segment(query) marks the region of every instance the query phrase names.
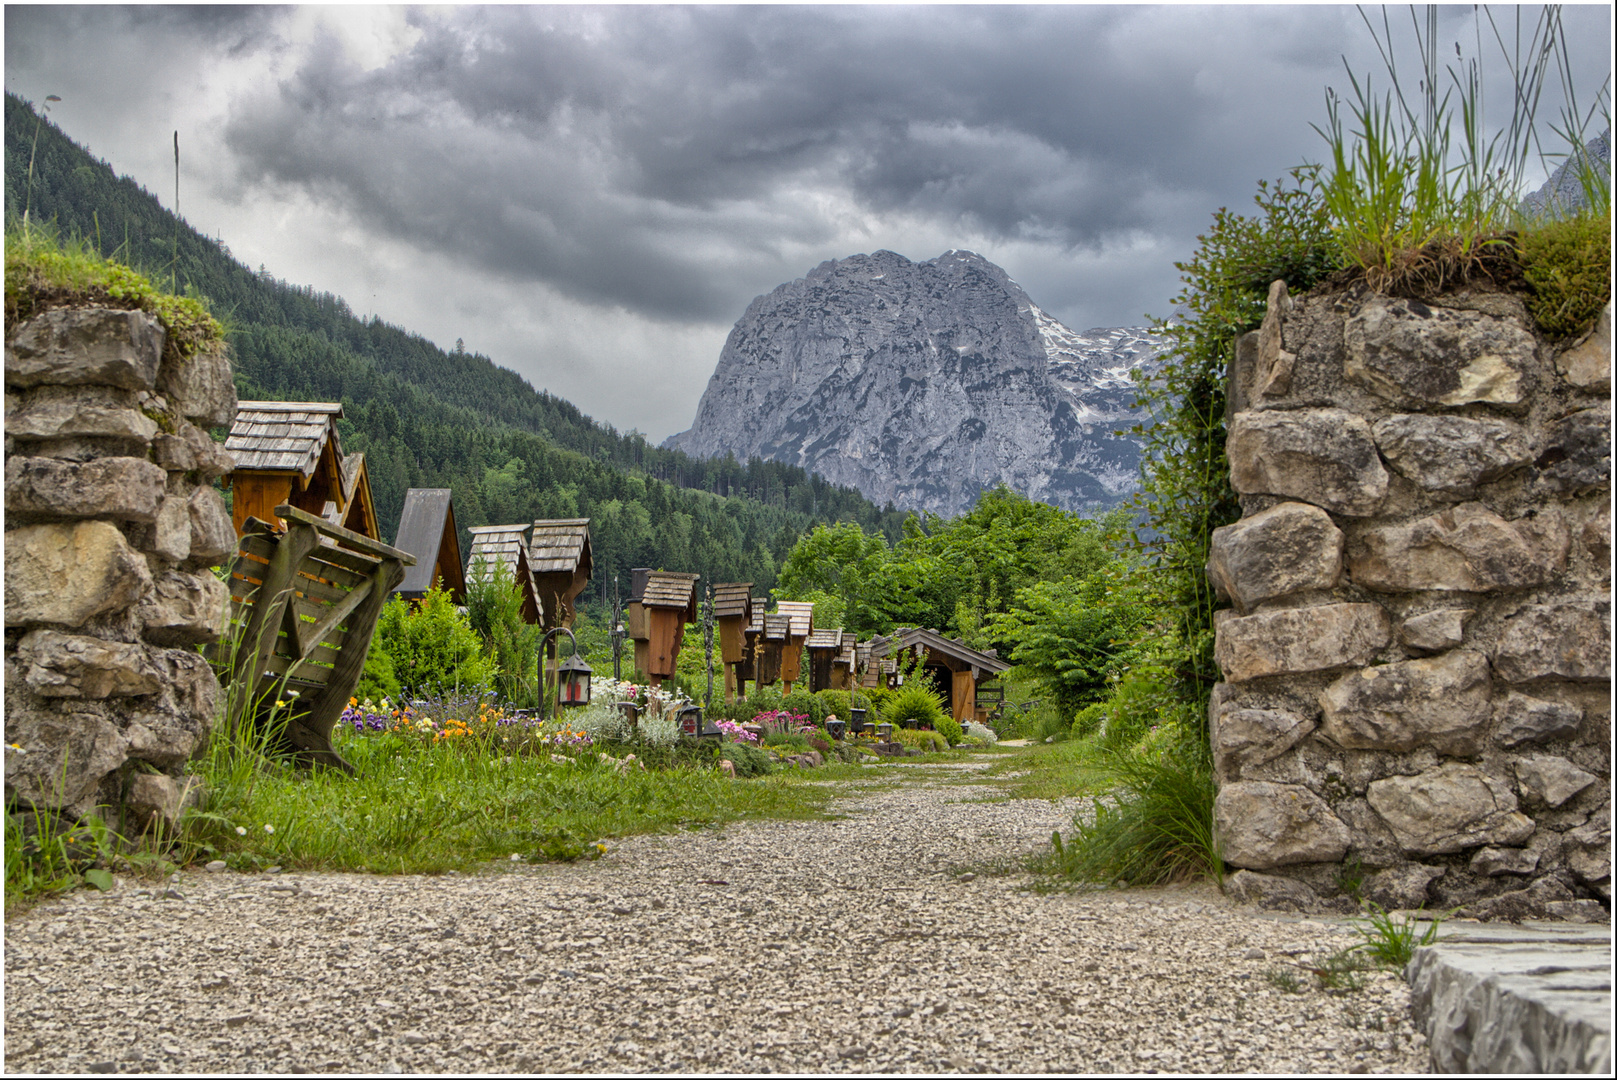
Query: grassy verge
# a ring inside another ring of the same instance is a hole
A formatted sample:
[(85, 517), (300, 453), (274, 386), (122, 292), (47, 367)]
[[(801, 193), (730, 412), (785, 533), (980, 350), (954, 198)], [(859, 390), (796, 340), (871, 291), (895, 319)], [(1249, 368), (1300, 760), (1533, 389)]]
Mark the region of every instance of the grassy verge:
[(1008, 756), (985, 769), (984, 776), (999, 783), (1010, 798), (1056, 799), (1103, 789), (1109, 778), (1103, 766), (1103, 751), (1089, 741), (1067, 740), (1058, 743), (1033, 745), (1023, 748), (1007, 748), (1001, 751)]

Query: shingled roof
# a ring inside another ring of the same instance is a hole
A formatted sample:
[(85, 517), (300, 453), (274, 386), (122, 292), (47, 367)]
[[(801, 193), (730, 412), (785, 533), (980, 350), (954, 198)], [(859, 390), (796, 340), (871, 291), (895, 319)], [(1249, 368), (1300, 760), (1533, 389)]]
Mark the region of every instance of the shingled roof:
[(447, 488), (424, 489), (412, 488), (407, 491), (398, 529), (396, 546), (417, 556), (416, 564), (406, 570), (406, 576), (395, 591), (411, 598), (423, 596), (434, 583), (439, 573), (444, 577), (444, 588), (455, 598), (455, 603), (464, 603), (465, 586), (452, 503), (452, 491)]
[(333, 445), (341, 461), (341, 449), (336, 421), (344, 416), (341, 403), (240, 401), (225, 447), (233, 455), (236, 471), (293, 472), (312, 477), (327, 443)]
[(809, 634), (805, 643), (810, 650), (823, 649), (834, 649), (840, 651), (842, 647), (843, 630), (837, 629), (816, 629)]
[(640, 602), (648, 608), (671, 608), (686, 609), (685, 622), (694, 621), (697, 615), (695, 587), (699, 574), (662, 571), (653, 571), (648, 576)]
[(791, 622), (790, 633), (792, 637), (807, 637), (812, 629), (813, 602), (801, 602), (779, 601), (777, 605), (777, 613), (789, 615)]
[(781, 641), (787, 640), (790, 634), (790, 616), (785, 613), (768, 613), (763, 616), (764, 624), (764, 630), (763, 635), (766, 640)]
[(539, 600), (527, 559), (526, 525), (476, 526), (469, 530), (472, 535), (472, 544), (467, 563), (467, 580), (476, 580), (475, 567), (480, 559), (491, 569), (496, 565), (505, 565), (523, 596), (525, 613), (535, 622), (539, 621), (543, 608)]
[(988, 675), (996, 675), (1008, 670), (1012, 666), (993, 653), (976, 650), (955, 639), (948, 638), (933, 630), (922, 628), (899, 628), (889, 637), (872, 639), (872, 656), (886, 656), (919, 645), (936, 654), (941, 654), (961, 663), (980, 669)]
[(753, 614), (753, 605), (751, 593), (752, 582), (719, 584), (714, 586), (712, 600), (714, 617), (718, 619), (739, 617), (750, 621)]
[(582, 566), (587, 577), (591, 567), (590, 518), (537, 520), (533, 523), (529, 549), (529, 566), (534, 575), (558, 572), (572, 574)]

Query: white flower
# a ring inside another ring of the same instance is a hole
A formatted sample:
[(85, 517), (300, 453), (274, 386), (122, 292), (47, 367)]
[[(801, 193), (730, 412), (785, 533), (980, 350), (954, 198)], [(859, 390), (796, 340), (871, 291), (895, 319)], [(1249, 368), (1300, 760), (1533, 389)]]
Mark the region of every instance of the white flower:
[(520, 861), (521, 857), (519, 853), (514, 853), (510, 855), (510, 861)]
[(272, 824), (266, 823), (264, 826), (264, 831), (268, 834), (273, 834), (275, 830)]
[(247, 835), (247, 829), (241, 826), (237, 826), (236, 831), (238, 835), (243, 836)]

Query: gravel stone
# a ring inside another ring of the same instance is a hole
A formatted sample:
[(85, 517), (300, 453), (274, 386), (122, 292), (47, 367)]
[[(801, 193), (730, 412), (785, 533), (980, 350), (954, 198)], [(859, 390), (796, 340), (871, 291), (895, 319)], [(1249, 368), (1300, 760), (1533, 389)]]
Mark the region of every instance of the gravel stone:
[[(1242, 910), (1207, 884), (1161, 890), (1033, 892), (1014, 862), (1070, 823), (1077, 801), (1001, 800), (993, 784), (969, 784), (982, 759), (962, 765), (886, 766), (880, 786), (846, 781), (835, 819), (756, 822), (622, 840), (600, 861), (532, 866), (501, 861), (480, 874), (394, 877), (319, 873), (186, 873), (180, 901), (121, 880), (107, 893), (79, 890), (9, 919), (5, 928), (6, 1070), (16, 1072), (88, 1072), (111, 1061), (126, 1071), (181, 1073), (1106, 1072), (1425, 1073), (1427, 1044), (1410, 1019), (1408, 987), (1393, 972), (1372, 973), (1359, 993), (1283, 992), (1264, 977), (1272, 965), (1318, 961), (1359, 940), (1344, 922)], [(152, 1056), (129, 1061), (133, 1045)]]

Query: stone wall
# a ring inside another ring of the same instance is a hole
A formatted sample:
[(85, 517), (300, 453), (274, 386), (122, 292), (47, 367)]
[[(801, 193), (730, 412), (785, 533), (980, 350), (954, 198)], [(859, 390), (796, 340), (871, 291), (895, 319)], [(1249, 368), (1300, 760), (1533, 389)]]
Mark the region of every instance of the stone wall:
[(1427, 304), (1354, 289), (1292, 299), (1277, 281), (1262, 328), (1243, 338), (1230, 374), (1227, 450), (1243, 519), (1214, 533), (1208, 573), (1233, 608), (1219, 613), (1215, 652), (1225, 680), (1212, 692), (1210, 719), (1217, 780), (1216, 825), (1236, 894), (1276, 907), (1353, 909), (1354, 894), (1388, 908), (1459, 908), (1478, 917), (1605, 918), (1610, 901), (1610, 306), (1586, 338), (1553, 346), (1537, 336), (1518, 296), (1497, 291), (1459, 291)]
[(212, 482), (232, 468), (231, 458), (203, 429), (230, 423), (237, 401), (224, 351), (179, 360), (157, 319), (143, 312), (101, 308), (57, 308), (7, 330), (5, 354), (5, 794), (8, 808), (47, 807), (75, 818), (101, 805), (116, 808), (109, 823), (130, 836), (158, 820), (172, 823), (193, 792), (182, 777), (184, 765), (205, 742), (220, 702), (221, 687), (196, 646), (221, 637), (227, 589), (208, 569), (225, 561), (237, 544), (231, 520)]

